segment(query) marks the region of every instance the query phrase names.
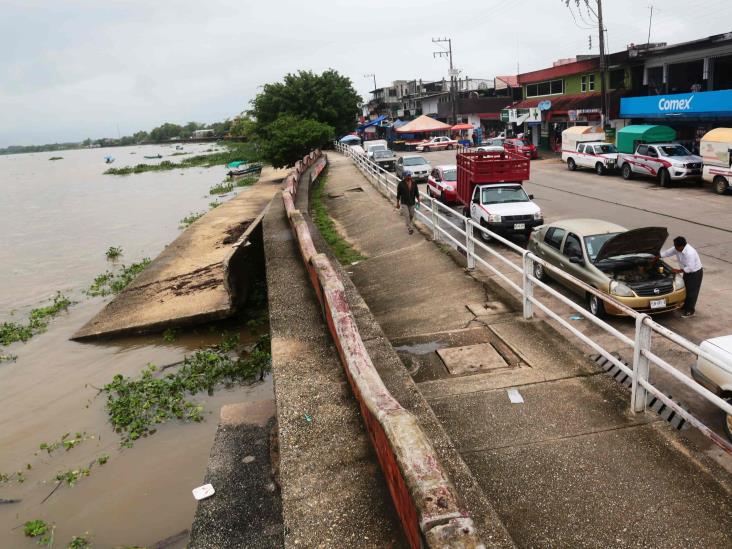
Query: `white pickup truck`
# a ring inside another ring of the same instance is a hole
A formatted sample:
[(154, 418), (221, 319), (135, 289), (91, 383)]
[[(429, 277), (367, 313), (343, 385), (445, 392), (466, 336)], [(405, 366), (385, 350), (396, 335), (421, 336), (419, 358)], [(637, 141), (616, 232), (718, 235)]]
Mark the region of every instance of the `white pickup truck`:
[(657, 143), (653, 144), (639, 144), (634, 154), (619, 153), (617, 159), (617, 165), (621, 172), (623, 178), (628, 180), (633, 178), (634, 174), (657, 177), (660, 186), (664, 187), (669, 185), (671, 181), (682, 180), (694, 180), (701, 184), (702, 166), (702, 157), (691, 154), (684, 146), (674, 143)]
[[(504, 183), (502, 184), (487, 184), (475, 186), (470, 205), (470, 217), (477, 223), (492, 231), (506, 236), (522, 234), (528, 238), (533, 228), (544, 223), (541, 209), (533, 201), (533, 195), (527, 195), (520, 183)], [(481, 230), (479, 235), (486, 241), (490, 240), (489, 236)]]
[(570, 171), (574, 171), (579, 167), (589, 168), (594, 169), (599, 176), (615, 170), (618, 154), (617, 150), (613, 144), (602, 142), (576, 142), (576, 150), (562, 150), (562, 160), (567, 163), (567, 166)]

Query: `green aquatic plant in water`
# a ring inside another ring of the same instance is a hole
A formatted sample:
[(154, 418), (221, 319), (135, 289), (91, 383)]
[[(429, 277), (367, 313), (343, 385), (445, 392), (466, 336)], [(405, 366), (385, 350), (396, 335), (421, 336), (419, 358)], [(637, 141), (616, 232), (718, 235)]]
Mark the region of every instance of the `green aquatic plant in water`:
[[(168, 160), (164, 160), (158, 164), (139, 164), (132, 166), (118, 168), (118, 167), (111, 168), (103, 173), (110, 175), (127, 175), (147, 172), (150, 171), (163, 171), (181, 168), (198, 167), (211, 167), (236, 161), (246, 161), (251, 162), (257, 160), (258, 156), (254, 143), (224, 143), (227, 149), (211, 154), (198, 155), (187, 157), (178, 163), (174, 163)], [(208, 149), (207, 152), (213, 151), (213, 149)]]
[(121, 246), (110, 246), (105, 253), (107, 260), (115, 260), (119, 258), (122, 254), (123, 250)]
[[(59, 313), (68, 309), (73, 304), (70, 300), (60, 292), (57, 292), (52, 304), (47, 306), (38, 308), (31, 310), (27, 323), (9, 322), (3, 322), (0, 326), (0, 345), (6, 346), (19, 341), (26, 342), (34, 336), (45, 331), (51, 319), (58, 315)], [(8, 357), (4, 360), (14, 360), (14, 355), (0, 355), (0, 361), (2, 361), (2, 357)]]
[(232, 191), (234, 187), (234, 183), (230, 181), (223, 181), (218, 184), (211, 187), (209, 191), (209, 195), (219, 195), (228, 193)]
[(149, 258), (144, 258), (141, 262), (133, 263), (129, 266), (122, 265), (117, 271), (107, 271), (97, 276), (86, 291), (87, 295), (92, 296), (104, 296), (119, 293), (152, 262)]
[(63, 159), (63, 157), (58, 156), (54, 156), (47, 159), (50, 161), (55, 161)]
[(237, 383), (261, 379), (270, 368), (269, 337), (263, 336), (245, 357), (232, 356), (231, 352), (238, 346), (238, 336), (226, 336), (220, 344), (196, 351), (193, 355), (186, 357), (175, 372), (165, 374), (153, 364), (149, 364), (138, 377), (128, 377), (118, 374), (102, 389), (107, 395), (106, 408), (111, 422), (116, 432), (120, 434), (122, 446), (131, 446), (135, 440), (153, 434), (156, 425), (175, 419), (186, 422), (198, 422), (203, 420), (203, 406), (188, 399), (188, 395), (194, 395), (205, 390), (210, 395), (219, 384), (229, 387)]
[(179, 223), (179, 228), (183, 229), (188, 227), (204, 215), (207, 212), (193, 212), (183, 218)]
[(259, 178), (255, 176), (248, 176), (241, 179), (235, 181), (235, 186), (240, 187), (251, 186), (257, 182)]

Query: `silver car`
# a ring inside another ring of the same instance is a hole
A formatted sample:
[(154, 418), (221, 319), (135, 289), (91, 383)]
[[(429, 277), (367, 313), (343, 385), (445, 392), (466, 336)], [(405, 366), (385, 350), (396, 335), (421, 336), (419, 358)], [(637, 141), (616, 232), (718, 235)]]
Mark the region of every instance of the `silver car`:
[(400, 157), (397, 161), (395, 170), (396, 174), (401, 179), (407, 172), (411, 174), (414, 181), (423, 182), (427, 182), (431, 168), (429, 162), (420, 155), (408, 155)]

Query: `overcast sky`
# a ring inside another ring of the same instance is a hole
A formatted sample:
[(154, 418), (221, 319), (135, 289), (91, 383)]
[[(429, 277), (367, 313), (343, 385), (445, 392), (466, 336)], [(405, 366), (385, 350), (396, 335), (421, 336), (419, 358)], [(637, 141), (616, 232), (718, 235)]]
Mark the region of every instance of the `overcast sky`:
[[(151, 128), (163, 122), (217, 121), (245, 110), (261, 84), (278, 80), (289, 71), (335, 69), (350, 77), (364, 98), (373, 85), (363, 74), (375, 73), (379, 87), (397, 79), (439, 79), (447, 74), (447, 61), (433, 58), (432, 37), (452, 36), (455, 64), (464, 76), (491, 78), (498, 74), (515, 74), (518, 62), (522, 72), (547, 67), (555, 59), (588, 53), (588, 34), (592, 34), (593, 53), (597, 53), (597, 32), (588, 29), (575, 9), (576, 24), (561, 0), (310, 0), (275, 0), (252, 2), (248, 0), (0, 0), (0, 146), (67, 141), (118, 135)], [(622, 50), (629, 43), (646, 42), (650, 3), (655, 5), (651, 40), (672, 43), (732, 31), (732, 0), (605, 0), (604, 8), (610, 51)]]

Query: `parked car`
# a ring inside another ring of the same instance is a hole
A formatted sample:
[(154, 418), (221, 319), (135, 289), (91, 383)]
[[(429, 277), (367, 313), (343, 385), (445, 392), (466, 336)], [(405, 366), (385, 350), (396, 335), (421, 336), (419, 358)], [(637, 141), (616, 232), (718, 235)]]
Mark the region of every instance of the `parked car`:
[(428, 183), (427, 190), (429, 196), (437, 198), (444, 203), (454, 203), (458, 200), (456, 191), (457, 179), (457, 167), (454, 165), (443, 165), (437, 166), (432, 170), (427, 182)]
[(504, 139), (503, 145), (506, 150), (512, 151), (531, 159), (535, 159), (538, 158), (538, 151), (535, 145), (521, 139)]
[(416, 151), (428, 152), (434, 150), (442, 150), (451, 149), (458, 145), (458, 141), (445, 136), (438, 136), (418, 144), (416, 147)]
[(414, 181), (427, 181), (431, 168), (429, 162), (419, 155), (407, 155), (399, 158), (396, 163), (395, 172), (398, 177), (403, 178), (405, 173), (408, 172), (412, 175)]
[[(529, 250), (542, 259), (637, 311), (651, 314), (675, 310), (683, 306), (686, 292), (682, 275), (674, 274), (671, 267), (657, 257), (668, 235), (667, 228), (651, 227), (628, 230), (620, 225), (597, 219), (570, 219), (544, 225), (532, 233), (529, 242)], [(622, 315), (622, 311), (609, 305), (593, 294), (586, 293), (581, 287), (572, 284), (562, 277), (556, 276), (557, 280), (586, 299), (588, 308), (592, 314), (599, 317), (605, 314)], [(541, 280), (553, 274), (535, 262), (534, 276)]]
[(615, 169), (618, 155), (617, 150), (613, 144), (601, 142), (577, 142), (575, 150), (562, 150), (562, 160), (566, 162), (569, 170), (574, 171), (578, 167), (593, 168), (598, 175), (603, 175)]
[(715, 128), (703, 136), (700, 143), (700, 151), (703, 161), (703, 168), (702, 179), (713, 184), (713, 190), (718, 194), (723, 194), (729, 189), (732, 182), (732, 128)]
[(662, 143), (658, 144), (639, 144), (634, 154), (618, 153), (617, 164), (624, 179), (628, 180), (633, 178), (634, 174), (657, 177), (660, 186), (664, 187), (669, 185), (671, 181), (682, 180), (694, 180), (701, 183), (702, 167), (702, 157), (691, 154), (684, 146), (674, 143)]
[[(727, 370), (722, 368), (702, 357), (698, 357), (696, 364), (691, 367), (692, 378), (704, 387), (722, 398), (732, 399), (732, 335), (728, 335), (704, 340), (699, 346), (701, 350), (711, 355), (719, 361), (728, 366)], [(732, 441), (732, 415), (725, 415), (723, 426), (726, 434)]]
[(371, 140), (364, 142), (363, 147), (369, 159), (372, 159), (375, 151), (380, 150), (388, 150), (388, 144), (386, 140)]
[(378, 165), (384, 169), (388, 171), (393, 171), (395, 167), (396, 161), (396, 156), (394, 152), (388, 149), (384, 150), (377, 150), (373, 151), (373, 161)]

